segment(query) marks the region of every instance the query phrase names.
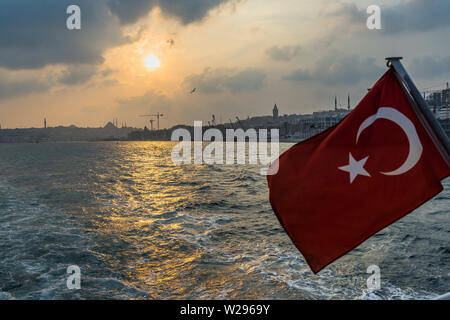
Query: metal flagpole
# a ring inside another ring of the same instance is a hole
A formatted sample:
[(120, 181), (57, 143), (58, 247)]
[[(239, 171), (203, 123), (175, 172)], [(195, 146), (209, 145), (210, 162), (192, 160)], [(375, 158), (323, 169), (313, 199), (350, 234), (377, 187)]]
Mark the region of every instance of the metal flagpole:
[(404, 68), (401, 62), (402, 57), (387, 57), (387, 66), (393, 69), (399, 79), (404, 84), (405, 88), (414, 100), (422, 117), (431, 130), (437, 143), (437, 145), (447, 163), (450, 164), (450, 140), (437, 119), (433, 115), (426, 102)]
[[(448, 165), (450, 165), (450, 140), (446, 133), (429, 108), (426, 102), (404, 68), (400, 61), (403, 57), (386, 57), (388, 67), (393, 69), (397, 77), (402, 84), (404, 88), (409, 94), (414, 106), (420, 114), (417, 115), (421, 118), (425, 126), (431, 135), (432, 141), (433, 139), (438, 149), (443, 156)], [(450, 300), (450, 292), (435, 298), (435, 300)]]

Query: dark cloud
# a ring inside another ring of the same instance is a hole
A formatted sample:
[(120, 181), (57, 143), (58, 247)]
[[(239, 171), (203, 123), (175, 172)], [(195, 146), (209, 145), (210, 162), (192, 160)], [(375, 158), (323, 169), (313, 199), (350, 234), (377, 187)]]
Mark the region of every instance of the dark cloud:
[(75, 65), (69, 67), (60, 74), (58, 78), (58, 82), (62, 84), (69, 85), (75, 85), (82, 84), (86, 82), (92, 78), (96, 73), (96, 68), (90, 65)]
[(0, 100), (20, 97), (35, 93), (45, 92), (51, 88), (51, 82), (47, 79), (43, 79), (39, 78), (31, 79), (27, 77), (14, 77), (4, 72), (0, 72)]
[[(52, 64), (98, 64), (103, 62), (102, 55), (105, 49), (124, 43), (126, 39), (122, 35), (118, 21), (111, 14), (103, 1), (80, 0), (76, 1), (70, 0), (42, 0), (38, 1), (26, 0), (2, 0), (0, 4), (0, 66), (12, 69), (36, 69)], [(73, 3), (81, 6), (81, 30), (67, 30), (66, 25), (66, 8)]]
[(449, 16), (450, 8), (450, 1), (446, 0), (435, 0), (431, 1), (427, 0), (415, 0), (413, 1), (405, 2), (393, 7), (382, 9), (382, 24), (384, 31), (390, 33), (426, 31), (450, 26), (450, 20)]
[[(61, 64), (102, 64), (104, 50), (135, 40), (122, 35), (121, 24), (128, 24), (136, 22), (139, 18), (145, 16), (155, 7), (161, 8), (163, 14), (177, 19), (184, 24), (202, 20), (210, 10), (224, 3), (237, 0), (98, 0), (0, 0), (0, 67), (12, 69), (38, 69), (48, 65)], [(81, 7), (81, 30), (68, 30), (66, 26), (67, 15), (66, 8), (73, 3)]]
[(206, 68), (203, 73), (189, 76), (185, 78), (184, 83), (187, 88), (198, 88), (199, 92), (210, 94), (226, 92), (236, 93), (257, 91), (263, 87), (267, 75), (262, 71), (258, 69), (254, 69), (250, 68), (237, 72), (227, 69), (216, 69)]
[[(382, 32), (389, 34), (429, 31), (450, 26), (449, 11), (450, 13), (450, 1), (446, 0), (412, 0), (388, 7), (380, 6), (381, 12)], [(359, 9), (355, 4), (343, 4), (339, 10), (335, 11), (332, 15), (339, 15), (346, 16), (352, 23), (364, 26), (368, 16), (366, 12), (366, 8)]]
[(298, 69), (287, 75), (283, 79), (291, 81), (305, 81), (319, 83), (328, 85), (349, 84), (354, 84), (363, 79), (371, 79), (383, 73), (384, 69), (376, 65), (374, 58), (362, 58), (357, 55), (345, 55), (338, 53), (332, 53), (318, 60), (314, 68), (310, 69)]
[[(38, 93), (45, 92), (58, 85), (65, 85), (69, 86), (80, 85), (86, 83), (96, 75), (97, 71), (96, 66), (88, 65), (72, 65), (60, 71), (50, 70), (43, 72), (39, 70), (35, 71), (28, 70), (20, 71), (9, 71), (6, 69), (0, 70), (0, 100), (3, 99), (13, 98)], [(110, 69), (106, 69), (101, 73), (103, 80), (98, 85), (106, 86), (117, 85), (117, 81), (113, 79), (107, 80), (104, 79), (106, 75), (110, 74)]]
[(140, 18), (146, 16), (154, 7), (159, 7), (164, 15), (178, 19), (182, 24), (187, 24), (201, 20), (206, 17), (209, 11), (225, 3), (234, 1), (236, 0), (109, 0), (108, 3), (113, 13), (117, 15), (123, 24), (131, 24), (136, 22)]
[(289, 61), (291, 60), (299, 54), (301, 49), (300, 46), (286, 46), (280, 47), (276, 45), (267, 49), (265, 52), (271, 59), (279, 61)]
[(450, 75), (450, 56), (444, 57), (434, 57), (426, 56), (428, 57), (417, 58), (413, 60), (411, 64), (409, 64), (409, 68), (411, 72), (415, 76), (423, 78), (435, 78), (447, 75)]

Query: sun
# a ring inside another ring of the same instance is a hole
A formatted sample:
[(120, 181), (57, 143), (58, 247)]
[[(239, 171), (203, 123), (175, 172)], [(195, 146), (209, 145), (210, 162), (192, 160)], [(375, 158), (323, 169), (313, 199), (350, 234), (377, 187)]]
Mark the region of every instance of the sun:
[(145, 66), (151, 71), (152, 71), (160, 67), (160, 60), (155, 55), (151, 54), (147, 56), (146, 56), (144, 60)]

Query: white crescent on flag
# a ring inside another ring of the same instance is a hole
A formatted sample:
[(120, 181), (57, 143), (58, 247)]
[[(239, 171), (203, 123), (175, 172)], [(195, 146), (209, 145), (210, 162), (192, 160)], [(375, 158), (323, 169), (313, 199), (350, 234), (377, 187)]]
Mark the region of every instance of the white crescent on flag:
[(414, 125), (408, 118), (396, 109), (388, 107), (382, 107), (377, 110), (377, 113), (369, 117), (363, 121), (359, 128), (356, 139), (356, 144), (358, 141), (361, 133), (378, 119), (386, 119), (394, 122), (403, 130), (407, 137), (409, 142), (409, 153), (407, 158), (403, 164), (396, 170), (389, 172), (380, 172), (385, 175), (400, 175), (412, 169), (419, 161), (423, 151), (423, 147)]

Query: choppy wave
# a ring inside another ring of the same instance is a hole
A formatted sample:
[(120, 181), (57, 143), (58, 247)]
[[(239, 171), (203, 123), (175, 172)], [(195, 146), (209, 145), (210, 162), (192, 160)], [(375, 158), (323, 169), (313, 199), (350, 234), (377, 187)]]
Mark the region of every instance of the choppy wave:
[[(450, 181), (445, 181), (445, 190), (434, 199), (400, 221), (380, 232), (359, 247), (315, 276), (281, 228), (270, 207), (265, 177), (259, 175), (259, 168), (250, 166), (218, 166), (210, 165), (174, 166), (170, 160), (171, 143), (86, 143), (23, 145), (0, 145), (0, 299), (265, 299), (428, 299), (450, 290), (449, 272), (450, 252), (448, 244), (450, 229), (449, 209)], [(70, 291), (66, 285), (68, 265), (79, 265), (82, 273), (82, 289)], [(373, 291), (367, 290), (367, 267), (374, 264), (381, 268), (381, 289)]]

